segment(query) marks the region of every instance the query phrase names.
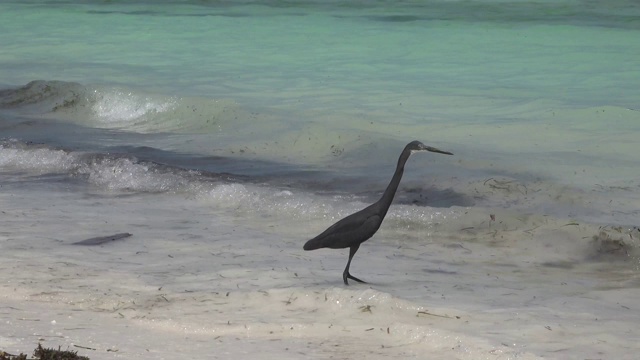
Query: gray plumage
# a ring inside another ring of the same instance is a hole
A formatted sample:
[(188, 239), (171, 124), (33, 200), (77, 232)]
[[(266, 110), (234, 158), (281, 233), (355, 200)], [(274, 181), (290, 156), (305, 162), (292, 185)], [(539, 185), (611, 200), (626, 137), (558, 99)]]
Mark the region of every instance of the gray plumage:
[(352, 279), (358, 282), (364, 283), (365, 282), (353, 276), (349, 272), (350, 264), (353, 257), (359, 248), (360, 244), (373, 236), (379, 228), (392, 202), (403, 174), (405, 164), (412, 152), (421, 151), (427, 151), (444, 154), (453, 155), (452, 153), (444, 151), (425, 145), (418, 141), (413, 141), (406, 145), (399, 158), (395, 172), (388, 186), (380, 199), (373, 204), (363, 209), (340, 220), (314, 238), (308, 241), (304, 245), (304, 250), (313, 250), (321, 248), (329, 248), (333, 249), (350, 248), (349, 258), (343, 274), (344, 283), (348, 285), (347, 279)]

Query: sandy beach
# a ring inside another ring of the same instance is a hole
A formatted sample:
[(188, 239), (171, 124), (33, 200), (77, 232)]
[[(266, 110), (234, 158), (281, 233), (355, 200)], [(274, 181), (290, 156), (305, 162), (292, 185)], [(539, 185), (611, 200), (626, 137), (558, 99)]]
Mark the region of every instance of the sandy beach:
[[(632, 2), (414, 1), (347, 3), (339, 1), (185, 2), (50, 2), (36, 1), (0, 3), (0, 212), (0, 351), (30, 354), (38, 343), (97, 359), (359, 359), (637, 359), (640, 283), (640, 178), (637, 139), (640, 121), (637, 61), (640, 8)], [(359, 249), (349, 271), (369, 284), (342, 284), (348, 249), (304, 251), (302, 245), (340, 219), (377, 201), (389, 182), (403, 147), (413, 139), (454, 154), (417, 153), (410, 157), (390, 210), (378, 232)]]

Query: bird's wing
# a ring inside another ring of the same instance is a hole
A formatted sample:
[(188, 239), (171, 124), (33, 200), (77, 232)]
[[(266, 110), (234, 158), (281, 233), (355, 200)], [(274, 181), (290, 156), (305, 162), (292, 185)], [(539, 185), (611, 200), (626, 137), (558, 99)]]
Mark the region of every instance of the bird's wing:
[(339, 221), (314, 238), (310, 240), (305, 244), (304, 249), (311, 250), (325, 247), (332, 248), (346, 248), (363, 242), (371, 237), (378, 229), (383, 219), (377, 214), (369, 214), (358, 212), (344, 218)]

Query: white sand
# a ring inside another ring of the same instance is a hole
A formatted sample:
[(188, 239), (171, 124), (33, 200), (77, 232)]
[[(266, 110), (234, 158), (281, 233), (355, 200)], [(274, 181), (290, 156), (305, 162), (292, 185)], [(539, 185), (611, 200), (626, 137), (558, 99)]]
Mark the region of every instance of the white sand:
[[(4, 5), (0, 15), (9, 35), (1, 38), (2, 82), (15, 87), (36, 79), (77, 81), (82, 84), (44, 82), (44, 89), (3, 100), (1, 138), (16, 137), (24, 145), (0, 147), (0, 350), (29, 353), (37, 345), (68, 348), (95, 359), (256, 358), (415, 359), (637, 359), (640, 316), (639, 196), (637, 81), (637, 29), (618, 24), (629, 16), (626, 7), (610, 5), (584, 10), (580, 2), (551, 6), (524, 3), (497, 17), (493, 4), (477, 7), (449, 3), (425, 9), (415, 21), (379, 21), (387, 6), (290, 8), (258, 6), (222, 7), (174, 5), (148, 12), (148, 4), (83, 4), (81, 12), (61, 6)], [(386, 185), (401, 146), (414, 138), (457, 154), (453, 157), (412, 156), (399, 195), (379, 233), (360, 248), (350, 270), (372, 284), (343, 286), (341, 276), (348, 252), (327, 250), (302, 252), (302, 244), (338, 219), (364, 206)], [(219, 183), (205, 175), (132, 159), (153, 149), (150, 160), (198, 170), (221, 171), (254, 175), (253, 184)], [(71, 246), (72, 241), (123, 232), (134, 236), (98, 247)], [(333, 178), (347, 183), (331, 186)]]
[[(271, 214), (260, 221), (253, 212), (234, 205), (225, 208), (209, 199), (191, 200), (178, 195), (133, 195), (76, 191), (50, 185), (46, 190), (36, 182), (6, 183), (0, 200), (2, 215), (0, 281), (2, 334), (0, 348), (10, 353), (29, 352), (40, 342), (45, 346), (69, 348), (94, 359), (129, 358), (143, 359), (198, 358), (392, 358), (490, 359), (577, 358), (598, 356), (631, 360), (638, 319), (635, 299), (639, 292), (630, 285), (639, 279), (622, 264), (617, 272), (605, 263), (580, 264), (594, 251), (587, 238), (598, 228), (587, 225), (564, 226), (559, 220), (498, 212), (491, 225), (483, 211), (459, 208), (423, 228), (406, 228), (392, 218), (372, 241), (361, 248), (353, 263), (352, 272), (373, 284), (344, 287), (340, 277), (347, 253), (327, 250), (305, 253), (300, 249), (305, 239), (326, 225), (315, 221), (307, 225), (296, 224), (299, 219)], [(134, 236), (97, 247), (69, 245), (77, 240), (126, 231)], [(579, 244), (585, 253), (574, 253)], [(399, 205), (397, 211), (412, 210)]]

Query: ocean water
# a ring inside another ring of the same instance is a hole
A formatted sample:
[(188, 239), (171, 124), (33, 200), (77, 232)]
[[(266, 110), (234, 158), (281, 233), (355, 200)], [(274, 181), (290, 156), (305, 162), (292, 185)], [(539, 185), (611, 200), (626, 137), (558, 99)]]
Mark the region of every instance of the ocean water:
[[(496, 359), (637, 359), (640, 316), (640, 167), (638, 136), (640, 129), (640, 6), (634, 1), (309, 1), (109, 1), (29, 1), (1, 2), (0, 8), (0, 351), (29, 353), (37, 344), (68, 348), (95, 359), (249, 358)], [(389, 181), (402, 148), (412, 139), (456, 154), (416, 153), (409, 159), (396, 198), (378, 234), (361, 246), (351, 265), (352, 274), (370, 283), (343, 285), (341, 275), (347, 260), (348, 250), (302, 251), (303, 244), (339, 219), (377, 200)], [(96, 246), (72, 245), (84, 239), (127, 232), (133, 236)]]

